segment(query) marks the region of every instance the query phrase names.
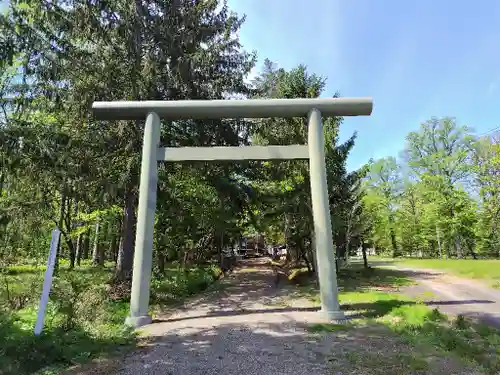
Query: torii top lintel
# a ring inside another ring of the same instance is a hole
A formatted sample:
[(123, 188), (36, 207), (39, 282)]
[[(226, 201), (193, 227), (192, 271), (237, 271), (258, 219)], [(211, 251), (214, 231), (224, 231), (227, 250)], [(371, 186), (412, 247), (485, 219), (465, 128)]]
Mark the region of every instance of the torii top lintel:
[(260, 99), (238, 100), (193, 100), (171, 101), (128, 101), (94, 102), (92, 108), (95, 118), (101, 120), (132, 120), (145, 119), (148, 113), (155, 112), (160, 117), (167, 120), (237, 118), (262, 118), (279, 117), (283, 118), (304, 117), (313, 109), (319, 110), (324, 117), (341, 116), (369, 116), (373, 108), (373, 98), (317, 98), (315, 99)]

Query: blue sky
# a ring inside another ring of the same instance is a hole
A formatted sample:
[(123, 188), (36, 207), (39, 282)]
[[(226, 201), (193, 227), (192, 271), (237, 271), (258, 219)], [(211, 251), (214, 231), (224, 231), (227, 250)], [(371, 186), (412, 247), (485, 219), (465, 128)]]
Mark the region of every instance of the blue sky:
[(418, 129), (420, 123), (433, 116), (454, 116), (459, 122), (474, 128), (479, 135), (500, 125), (500, 0), (480, 0), (476, 2), (443, 0), (401, 1), (396, 0), (229, 0), (229, 7), (239, 13), (248, 15), (239, 38), (246, 49), (258, 51), (260, 68), (265, 57), (285, 68), (292, 68), (301, 63), (306, 64), (310, 71), (328, 77), (326, 97), (339, 90), (343, 97), (372, 96), (374, 101), (373, 116), (346, 118), (340, 134), (343, 140), (358, 130), (357, 143), (348, 161), (350, 169), (357, 168), (371, 157), (397, 156), (404, 145), (407, 132)]
[(241, 14), (248, 15), (240, 33), (241, 42), (246, 49), (258, 51), (260, 68), (265, 57), (288, 69), (304, 62), (312, 72), (328, 77), (326, 97), (339, 90), (343, 97), (370, 96), (374, 98), (374, 110), (372, 116), (346, 118), (341, 130), (341, 139), (347, 139), (354, 130), (358, 132), (357, 143), (348, 161), (350, 169), (357, 168), (371, 157), (377, 158), (392, 155), (396, 156), (403, 147), (407, 133), (418, 128), (421, 122), (433, 116), (455, 116), (459, 122), (475, 129), (478, 135), (500, 126), (500, 0), (480, 0), (473, 2), (446, 0), (432, 1), (366, 0), (228, 0), (230, 8)]

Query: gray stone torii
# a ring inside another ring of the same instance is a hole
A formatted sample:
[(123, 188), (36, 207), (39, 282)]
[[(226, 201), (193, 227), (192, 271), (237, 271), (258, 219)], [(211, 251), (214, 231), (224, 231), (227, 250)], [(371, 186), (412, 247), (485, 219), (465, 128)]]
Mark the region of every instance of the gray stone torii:
[[(128, 326), (137, 327), (152, 323), (152, 319), (149, 313), (150, 284), (152, 268), (152, 255), (157, 186), (157, 161), (267, 160), (288, 159), (309, 159), (311, 192), (316, 252), (322, 312), (328, 320), (338, 320), (345, 317), (339, 306), (335, 258), (333, 243), (327, 186), (322, 117), (371, 115), (373, 105), (372, 98), (328, 98), (326, 99), (277, 99), (229, 100), (139, 101), (94, 102), (92, 108), (95, 118), (101, 120), (131, 120), (146, 119), (143, 142), (138, 212), (130, 308), (130, 313), (125, 322)], [(308, 145), (269, 146), (217, 147), (191, 147), (165, 148), (159, 147), (161, 118), (168, 120), (195, 119), (298, 117), (308, 116)]]

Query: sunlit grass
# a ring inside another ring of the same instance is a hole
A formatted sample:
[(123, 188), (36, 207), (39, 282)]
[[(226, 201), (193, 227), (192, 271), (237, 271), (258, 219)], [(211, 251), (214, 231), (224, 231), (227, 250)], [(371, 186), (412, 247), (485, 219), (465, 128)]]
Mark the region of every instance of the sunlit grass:
[(493, 259), (489, 260), (480, 259), (476, 260), (470, 259), (421, 259), (401, 258), (393, 259), (373, 258), (373, 263), (376, 264), (382, 261), (406, 267), (422, 268), (443, 270), (457, 276), (474, 279), (485, 280), (494, 287), (500, 288), (500, 260)]
[[(400, 373), (412, 373), (426, 370), (429, 364), (421, 359), (427, 356), (451, 356), (457, 361), (462, 361), (490, 374), (497, 374), (500, 370), (500, 330), (470, 321), (460, 316), (452, 319), (425, 305), (423, 299), (415, 300), (398, 293), (397, 287), (411, 283), (402, 272), (396, 270), (378, 269), (363, 271), (355, 267), (344, 270), (342, 277), (339, 281), (340, 287), (339, 299), (343, 310), (353, 318), (344, 324), (315, 324), (310, 327), (310, 331), (314, 333), (327, 332), (331, 333), (354, 332), (360, 329), (374, 329), (391, 340), (391, 336), (401, 340), (412, 348), (413, 355), (402, 353), (398, 356), (390, 352), (378, 367), (381, 357), (373, 361), (374, 367), (386, 372), (389, 367), (399, 368)], [(318, 290), (314, 285), (296, 287), (296, 295), (308, 298), (316, 304), (320, 302)], [(368, 366), (367, 357), (363, 351), (361, 358), (351, 358), (353, 366)], [(383, 291), (379, 287), (384, 282), (388, 291)]]

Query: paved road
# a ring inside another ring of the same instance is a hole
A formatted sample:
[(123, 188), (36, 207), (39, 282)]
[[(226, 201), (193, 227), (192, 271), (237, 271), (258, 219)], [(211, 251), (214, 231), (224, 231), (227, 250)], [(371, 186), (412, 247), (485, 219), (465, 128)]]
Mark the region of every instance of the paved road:
[(454, 315), (462, 315), (476, 319), (490, 325), (500, 328), (500, 290), (492, 288), (478, 281), (460, 278), (447, 274), (442, 271), (430, 269), (419, 269), (396, 266), (383, 266), (387, 268), (397, 269), (405, 272), (418, 283), (416, 285), (403, 288), (403, 292), (411, 297), (423, 298), (429, 306), (434, 306), (444, 313)]

